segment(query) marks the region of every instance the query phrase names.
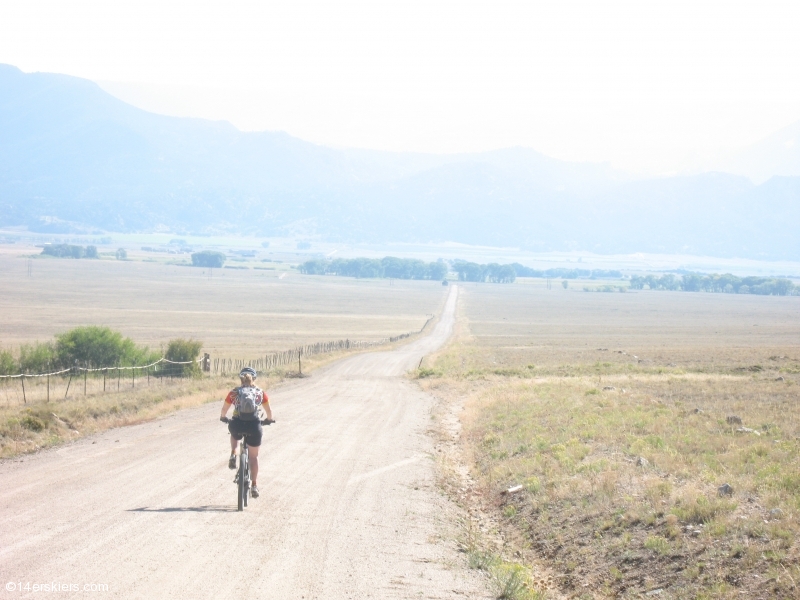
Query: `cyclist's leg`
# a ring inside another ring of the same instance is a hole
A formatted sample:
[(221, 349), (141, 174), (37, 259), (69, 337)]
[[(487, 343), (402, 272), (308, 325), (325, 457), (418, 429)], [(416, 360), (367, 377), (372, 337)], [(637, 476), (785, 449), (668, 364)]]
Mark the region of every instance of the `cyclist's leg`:
[(247, 435), (248, 449), (248, 456), (250, 464), (251, 480), (254, 487), (256, 484), (258, 472), (258, 452), (261, 444), (263, 433), (263, 429), (259, 423), (255, 421)]
[(258, 469), (259, 467), (258, 462), (259, 446), (248, 446), (248, 453), (251, 476), (252, 485), (255, 486), (257, 481)]

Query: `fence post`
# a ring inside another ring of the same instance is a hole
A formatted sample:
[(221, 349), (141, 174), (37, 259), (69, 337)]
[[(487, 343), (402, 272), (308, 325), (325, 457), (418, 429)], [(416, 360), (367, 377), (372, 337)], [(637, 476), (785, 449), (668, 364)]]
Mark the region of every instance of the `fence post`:
[(87, 393), (87, 383), (88, 367), (88, 363), (86, 363), (86, 367), (84, 371), (84, 394), (86, 397)]
[(119, 366), (119, 364), (117, 368), (118, 374), (118, 384), (117, 388), (119, 392), (120, 387), (121, 371)]
[(23, 394), (24, 404), (27, 404), (25, 388), (24, 383), (25, 378), (25, 374), (23, 373), (21, 378)]
[(69, 389), (71, 384), (71, 380), (73, 376), (74, 372), (74, 366), (71, 370), (70, 368), (70, 374), (67, 387), (65, 393), (64, 399), (66, 399), (67, 398)]
[(299, 375), (302, 375), (302, 366), (301, 362), (302, 352), (302, 347), (298, 349), (298, 363)]
[(103, 390), (105, 393), (106, 389), (106, 382), (107, 372), (108, 368), (107, 367), (103, 369)]
[(48, 372), (47, 377), (47, 400), (48, 404), (50, 400), (50, 393), (49, 378), (50, 376)]

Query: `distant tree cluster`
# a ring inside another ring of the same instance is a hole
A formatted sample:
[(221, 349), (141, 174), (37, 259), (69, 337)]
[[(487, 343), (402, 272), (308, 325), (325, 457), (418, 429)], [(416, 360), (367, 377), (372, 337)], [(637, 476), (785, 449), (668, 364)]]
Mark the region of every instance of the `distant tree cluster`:
[(63, 244), (45, 245), (41, 254), (62, 258), (98, 258), (98, 252), (96, 246), (90, 245), (85, 247), (77, 245)]
[(800, 288), (794, 285), (791, 280), (783, 278), (747, 277), (740, 278), (731, 274), (718, 274), (706, 275), (691, 273), (679, 277), (673, 274), (640, 276), (631, 276), (630, 289), (641, 289), (683, 291), (700, 291), (724, 293), (756, 294), (763, 295), (789, 295), (800, 292)]
[(555, 268), (544, 270), (538, 270), (526, 267), (518, 263), (513, 263), (512, 265), (518, 277), (547, 278), (575, 279), (580, 278), (598, 279), (605, 278), (617, 279), (622, 278), (622, 273), (617, 270), (595, 270), (577, 269)]
[(225, 254), (215, 251), (199, 251), (191, 254), (191, 257), (193, 266), (212, 268), (221, 268), (227, 258)]
[(320, 260), (309, 260), (297, 267), (301, 273), (308, 274), (349, 276), (359, 278), (390, 278), (423, 280), (427, 279), (436, 280), (442, 279), (447, 275), (448, 267), (443, 261), (431, 262), (430, 263), (415, 259), (404, 259), (393, 257), (385, 257), (381, 259), (358, 258), (350, 259)]
[(459, 260), (452, 263), (452, 270), (456, 272), (460, 281), (475, 282), (512, 283), (516, 280), (517, 274), (514, 266), (509, 264), (503, 265), (492, 263), (483, 265), (481, 264)]

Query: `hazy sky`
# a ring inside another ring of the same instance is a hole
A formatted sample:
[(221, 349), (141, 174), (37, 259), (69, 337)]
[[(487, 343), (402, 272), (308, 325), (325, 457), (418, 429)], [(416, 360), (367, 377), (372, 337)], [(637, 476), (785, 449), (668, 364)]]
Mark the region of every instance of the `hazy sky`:
[(678, 0), (513, 2), (373, 1), (228, 1), (3, 0), (0, 4), (0, 61), (31, 71), (61, 72), (103, 82), (107, 89), (145, 108), (172, 114), (225, 119), (246, 130), (283, 130), (304, 139), (328, 145), (437, 152), (477, 151), (521, 144), (564, 159), (606, 161), (626, 169), (666, 172), (693, 167), (712, 156), (753, 142), (800, 117), (800, 2)]

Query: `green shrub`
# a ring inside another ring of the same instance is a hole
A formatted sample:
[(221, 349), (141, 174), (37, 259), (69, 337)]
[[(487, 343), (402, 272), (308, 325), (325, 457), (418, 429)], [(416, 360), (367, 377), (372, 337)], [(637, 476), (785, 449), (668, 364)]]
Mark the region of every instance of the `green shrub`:
[(18, 374), (18, 369), (17, 364), (12, 353), (7, 350), (0, 350), (0, 375)]
[(157, 354), (152, 352), (147, 347), (137, 347), (131, 339), (123, 337), (122, 334), (107, 327), (95, 326), (82, 326), (56, 336), (56, 353), (59, 364), (66, 367), (73, 366), (76, 362), (81, 366), (88, 364), (95, 368), (102, 367), (110, 367), (118, 365), (128, 365), (145, 364), (157, 359)]
[(24, 344), (20, 347), (19, 362), (17, 372), (29, 373), (30, 374), (43, 373), (53, 368), (56, 358), (56, 354), (52, 343), (47, 342), (43, 343), (39, 342), (35, 342), (31, 344)]
[(165, 357), (168, 361), (181, 362), (194, 361), (190, 364), (180, 365), (174, 365), (168, 364), (165, 368), (169, 370), (169, 373), (178, 376), (195, 375), (200, 372), (199, 363), (195, 362), (199, 355), (202, 345), (201, 341), (190, 339), (174, 339), (169, 342)]

